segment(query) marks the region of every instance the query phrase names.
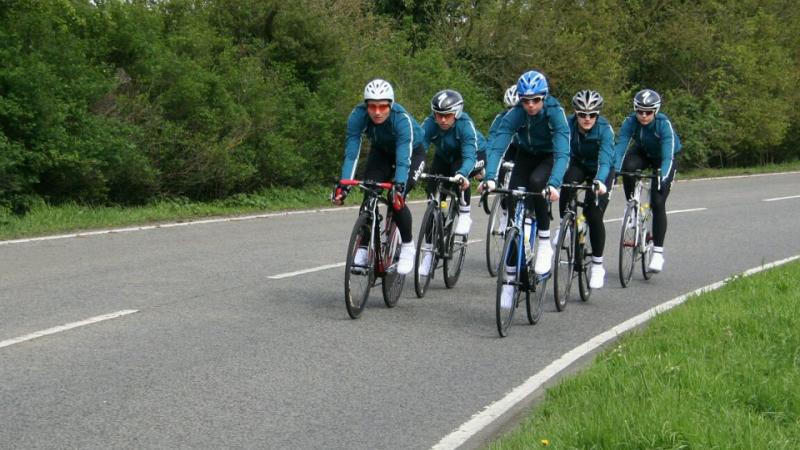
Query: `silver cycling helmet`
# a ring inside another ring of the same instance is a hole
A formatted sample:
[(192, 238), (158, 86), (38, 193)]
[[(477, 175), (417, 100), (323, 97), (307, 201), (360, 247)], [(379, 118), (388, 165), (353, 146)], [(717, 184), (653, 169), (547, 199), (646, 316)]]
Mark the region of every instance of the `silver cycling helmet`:
[(503, 100), (504, 104), (506, 108), (511, 108), (517, 104), (519, 99), (517, 92), (517, 86), (516, 84), (509, 87), (505, 92)]
[(604, 101), (601, 95), (595, 91), (591, 90), (580, 90), (572, 99), (572, 103), (573, 107), (576, 112), (585, 112), (590, 113), (595, 112), (599, 113), (603, 105)]

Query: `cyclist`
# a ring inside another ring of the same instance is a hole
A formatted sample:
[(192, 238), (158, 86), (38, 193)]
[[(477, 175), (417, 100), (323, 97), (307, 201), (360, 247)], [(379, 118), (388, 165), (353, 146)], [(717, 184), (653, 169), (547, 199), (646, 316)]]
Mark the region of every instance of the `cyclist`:
[[(502, 112), (498, 113), (490, 126), (489, 133), (489, 137), (487, 141), (487, 149), (491, 147), (491, 143), (498, 130), (504, 116), (518, 103), (517, 87), (516, 84), (509, 87), (505, 92), (503, 100), (505, 108)], [(504, 154), (501, 162), (514, 162), (517, 151), (517, 138), (515, 134)], [(500, 200), (501, 215), (497, 223), (501, 230), (505, 228), (507, 221), (507, 211), (506, 198)], [(501, 165), (496, 179), (503, 180), (507, 169)]]
[[(655, 90), (643, 89), (635, 94), (633, 101), (634, 111), (623, 121), (615, 148), (615, 167), (629, 172), (649, 167), (660, 170), (660, 177), (651, 184), (651, 204), (653, 212), (653, 255), (648, 268), (651, 272), (661, 272), (664, 264), (663, 247), (667, 226), (666, 209), (665, 205), (677, 167), (675, 157), (681, 150), (680, 140), (673, 127), (671, 120), (664, 114), (659, 112), (662, 101), (661, 97)], [(635, 180), (629, 176), (623, 176), (623, 183), (626, 199), (630, 199), (634, 188)], [(635, 143), (628, 149), (631, 139)]]
[[(370, 143), (370, 150), (363, 179), (378, 181), (393, 179), (394, 185), (391, 194), (395, 218), (402, 240), (401, 250), (397, 270), (398, 274), (409, 274), (413, 268), (415, 250), (412, 238), (412, 215), (404, 200), (413, 187), (418, 176), (424, 166), (425, 150), (422, 144), (423, 132), (416, 120), (399, 104), (395, 102), (393, 87), (385, 80), (376, 78), (368, 82), (364, 90), (363, 103), (356, 106), (349, 116), (347, 127), (345, 147), (345, 158), (341, 173), (341, 179), (350, 179), (354, 177), (361, 146), (362, 133), (366, 135)], [(350, 188), (337, 183), (331, 200), (338, 205), (342, 205)], [(366, 248), (357, 250), (355, 258), (357, 264), (363, 264), (367, 258)]]
[[(585, 214), (590, 231), (590, 239), (592, 250), (592, 266), (589, 286), (593, 289), (603, 288), (605, 273), (603, 262), (603, 251), (605, 243), (605, 229), (603, 217), (609, 201), (609, 191), (614, 179), (613, 157), (614, 143), (614, 131), (610, 124), (600, 113), (604, 100), (598, 92), (591, 90), (581, 90), (571, 99), (575, 113), (568, 118), (571, 133), (570, 140), (571, 153), (569, 166), (564, 176), (564, 183), (579, 183), (592, 180), (595, 189), (587, 192), (583, 213)], [(558, 210), (562, 216), (572, 195), (576, 194), (574, 189), (563, 188)]]
[[(431, 113), (424, 121), (422, 125), (424, 133), (423, 148), (427, 149), (432, 143), (436, 148), (430, 173), (446, 176), (455, 176), (459, 181), (462, 192), (459, 208), (459, 216), (454, 233), (460, 235), (465, 235), (469, 233), (472, 221), (470, 215), (470, 186), (469, 177), (478, 159), (478, 153), (485, 148), (485, 140), (482, 134), (478, 131), (469, 115), (464, 110), (464, 99), (459, 92), (447, 89), (436, 93), (431, 100)], [(428, 250), (422, 261), (420, 272), (427, 275), (430, 269), (431, 254)], [(434, 184), (430, 183), (428, 187), (428, 195), (433, 194)]]
[[(536, 71), (529, 71), (521, 75), (517, 83), (518, 104), (509, 110), (502, 119), (487, 153), (487, 170), (486, 179), (480, 186), (481, 191), (495, 189), (498, 165), (516, 132), (520, 144), (510, 182), (511, 187), (526, 187), (529, 192), (545, 192), (551, 201), (559, 200), (559, 188), (569, 160), (569, 128), (564, 111), (557, 99), (548, 95), (549, 89), (544, 75)], [(540, 197), (529, 197), (526, 206), (529, 213), (533, 209), (539, 225), (539, 241), (534, 269), (537, 274), (546, 274), (551, 270), (553, 250), (550, 244), (550, 220), (545, 199)], [(529, 238), (530, 215), (525, 222), (525, 236)], [(515, 274), (506, 272), (506, 278), (513, 278)], [(514, 286), (508, 285), (510, 296)]]

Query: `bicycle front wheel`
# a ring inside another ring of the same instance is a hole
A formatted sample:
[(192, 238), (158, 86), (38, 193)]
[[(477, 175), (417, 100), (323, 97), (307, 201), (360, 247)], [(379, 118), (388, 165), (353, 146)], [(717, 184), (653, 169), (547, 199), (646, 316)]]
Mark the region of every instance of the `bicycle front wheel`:
[[(534, 265), (535, 255), (531, 255), (533, 256), (528, 260), (526, 269), (528, 282), (527, 284), (526, 305), (528, 320), (531, 325), (538, 323), (543, 313), (544, 305), (544, 299), (547, 287), (547, 283), (550, 277), (550, 273), (542, 275), (535, 274)], [(538, 248), (538, 236), (537, 240), (535, 248)]]
[(652, 277), (653, 273), (649, 271), (649, 265), (652, 258), (654, 243), (653, 244), (652, 223), (652, 210), (647, 207), (642, 223), (641, 240), (643, 248), (642, 251), (642, 273), (645, 280), (648, 280)]
[[(464, 235), (456, 235), (454, 231), (459, 217), (458, 214), (452, 214), (452, 219), (449, 226), (445, 231), (445, 236), (446, 254), (443, 263), (444, 280), (446, 288), (452, 288), (456, 285), (463, 267), (467, 245), (468, 236)], [(451, 201), (451, 205), (457, 208), (458, 201)]]
[(636, 252), (638, 224), (636, 215), (637, 206), (633, 203), (629, 203), (623, 218), (619, 248), (619, 276), (622, 288), (627, 287), (631, 279), (634, 267)]
[(504, 235), (507, 223), (501, 223), (501, 216), (503, 211), (501, 207), (502, 195), (495, 195), (492, 205), (487, 227), (486, 240), (486, 260), (489, 273), (492, 277), (497, 276), (497, 269), (503, 247)]
[(514, 313), (520, 299), (521, 292), (518, 273), (514, 278), (507, 279), (505, 267), (508, 261), (515, 261), (511, 256), (515, 254), (516, 243), (518, 236), (518, 230), (511, 228), (506, 233), (505, 240), (498, 269), (496, 295), (496, 320), (499, 336), (504, 337), (508, 335), (508, 329), (512, 321)]
[(573, 237), (573, 232), (574, 214), (570, 211), (566, 211), (562, 219), (555, 251), (553, 275), (554, 293), (555, 306), (558, 311), (562, 311), (566, 308), (569, 295), (571, 288), (575, 265), (575, 240)]
[(345, 301), (347, 312), (352, 319), (358, 318), (364, 309), (374, 277), (375, 257), (374, 248), (371, 244), (371, 230), (372, 220), (369, 214), (365, 213), (359, 216), (352, 231), (348, 247), (345, 269)]
[(395, 307), (404, 288), (405, 276), (397, 273), (397, 269), (402, 242), (396, 225), (392, 223), (388, 232), (387, 243), (384, 249), (384, 265), (385, 269), (382, 282), (382, 291), (385, 304), (389, 308)]
[[(418, 239), (416, 256), (415, 258), (414, 279), (415, 291), (418, 298), (424, 297), (438, 264), (438, 259), (439, 249), (437, 248), (439, 240), (439, 230), (435, 207), (433, 204), (429, 204), (423, 217)], [(427, 262), (424, 260), (428, 258)]]
[(591, 293), (591, 289), (589, 285), (592, 263), (592, 250), (588, 232), (579, 234), (576, 246), (576, 269), (578, 272), (578, 280), (579, 292), (581, 300), (585, 302), (589, 300)]

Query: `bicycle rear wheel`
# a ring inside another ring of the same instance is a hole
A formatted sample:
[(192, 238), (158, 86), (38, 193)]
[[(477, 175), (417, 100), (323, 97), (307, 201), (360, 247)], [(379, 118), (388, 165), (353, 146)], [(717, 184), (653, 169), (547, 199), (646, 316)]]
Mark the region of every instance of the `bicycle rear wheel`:
[[(424, 297), (438, 264), (438, 256), (440, 252), (438, 248), (439, 238), (439, 225), (436, 216), (435, 206), (430, 202), (423, 217), (418, 239), (416, 256), (415, 258), (414, 279), (415, 291), (418, 298)], [(430, 254), (430, 263), (427, 273), (422, 273), (421, 270), (426, 253)], [(427, 246), (430, 250), (425, 250)]]
[[(510, 228), (506, 234), (502, 253), (498, 269), (496, 295), (496, 320), (499, 336), (504, 337), (508, 335), (508, 329), (512, 321), (515, 310), (520, 300), (521, 288), (519, 281), (519, 273), (514, 279), (506, 280), (505, 266), (508, 261), (513, 259), (509, 256), (515, 253), (516, 242), (518, 237), (518, 230), (514, 228)], [(503, 290), (511, 290), (511, 295), (503, 299)]]
[[(451, 219), (450, 224), (444, 231), (445, 239), (446, 252), (443, 263), (444, 280), (446, 288), (452, 288), (456, 285), (463, 267), (467, 245), (468, 236), (464, 235), (456, 235), (454, 232), (459, 215), (453, 212), (450, 212)], [(450, 202), (451, 208), (458, 208), (458, 202), (454, 197)]]
[[(526, 307), (528, 320), (531, 325), (538, 323), (543, 313), (544, 305), (544, 300), (547, 287), (547, 283), (550, 277), (550, 273), (543, 275), (539, 275), (535, 273), (534, 268), (535, 255), (530, 255), (526, 268), (527, 273), (526, 294)], [(538, 248), (538, 235), (536, 241), (534, 248)]]
[(562, 311), (566, 308), (572, 282), (575, 266), (575, 240), (572, 235), (573, 231), (574, 215), (571, 211), (567, 210), (562, 218), (559, 232), (559, 236), (556, 244), (553, 273), (554, 298), (557, 311)]
[(486, 242), (486, 260), (489, 273), (492, 277), (496, 276), (498, 265), (503, 247), (503, 239), (507, 223), (500, 223), (502, 212), (501, 203), (502, 195), (495, 195), (492, 205), (487, 227)]
[(649, 271), (649, 265), (652, 258), (654, 243), (653, 244), (652, 223), (652, 210), (647, 207), (642, 224), (641, 238), (642, 240), (644, 249), (641, 260), (642, 264), (642, 273), (645, 280), (649, 280), (652, 277), (653, 273)]
[(589, 300), (591, 293), (591, 289), (589, 285), (592, 263), (592, 250), (588, 232), (579, 234), (576, 245), (576, 255), (575, 259), (577, 264), (579, 293), (581, 300), (585, 302)]
[(382, 291), (385, 304), (389, 308), (395, 307), (404, 288), (405, 276), (397, 273), (397, 268), (402, 242), (396, 224), (392, 223), (390, 227), (386, 246), (383, 250), (384, 266), (384, 271), (382, 285)]
[(631, 279), (634, 267), (636, 253), (638, 220), (636, 216), (637, 214), (635, 203), (631, 202), (626, 208), (625, 214), (623, 218), (619, 248), (619, 276), (622, 288), (627, 287)]
[[(371, 242), (371, 230), (372, 220), (369, 214), (363, 213), (357, 219), (352, 232), (348, 247), (345, 269), (345, 301), (347, 312), (352, 319), (358, 318), (364, 309), (374, 279), (375, 255), (374, 248)], [(361, 261), (356, 261), (356, 255), (360, 249), (366, 249), (366, 258), (360, 257)]]

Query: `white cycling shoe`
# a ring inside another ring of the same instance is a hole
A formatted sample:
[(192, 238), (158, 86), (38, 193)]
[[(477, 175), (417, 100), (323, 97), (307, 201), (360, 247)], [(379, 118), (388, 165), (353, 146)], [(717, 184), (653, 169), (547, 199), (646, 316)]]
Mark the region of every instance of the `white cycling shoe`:
[(363, 267), (368, 264), (368, 251), (366, 247), (359, 247), (356, 252), (355, 257), (354, 255), (353, 265)]
[(545, 240), (541, 238), (537, 246), (536, 259), (535, 258), (534, 270), (536, 274), (541, 275), (549, 273), (552, 267), (553, 249), (550, 244), (550, 240)]
[(606, 272), (604, 268), (601, 264), (592, 264), (589, 283), (589, 287), (592, 289), (599, 289), (603, 287), (604, 283), (604, 279)]
[(659, 273), (663, 270), (664, 260), (663, 254), (658, 252), (653, 252), (651, 260), (648, 266), (648, 271), (655, 273)]
[(413, 270), (414, 264), (415, 251), (415, 247), (413, 242), (407, 243), (401, 243), (401, 250), (397, 267), (397, 273), (401, 275), (405, 275), (409, 273)]
[[(504, 284), (502, 289), (501, 298), (501, 307), (504, 309), (509, 309), (515, 307), (514, 302), (514, 286), (510, 284)], [(505, 281), (513, 281), (515, 277), (514, 274), (505, 274)]]
[(471, 227), (472, 221), (471, 217), (470, 217), (469, 213), (461, 213), (458, 218), (457, 224), (455, 229), (454, 234), (459, 235), (468, 235)]
[(420, 276), (427, 276), (431, 273), (432, 255), (432, 244), (423, 244), (421, 251), (424, 252), (422, 260), (418, 271)]
[(495, 230), (499, 233), (504, 233), (506, 228), (508, 219), (508, 215), (506, 210), (501, 209), (499, 220), (497, 224), (497, 229)]

